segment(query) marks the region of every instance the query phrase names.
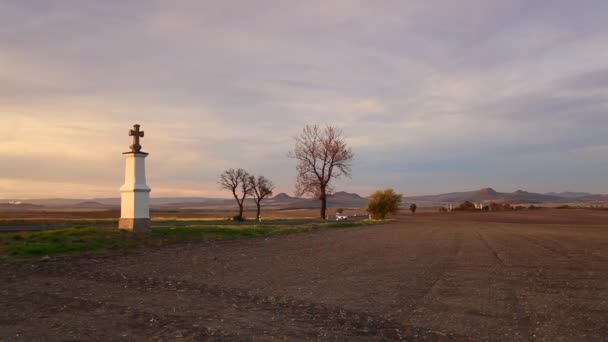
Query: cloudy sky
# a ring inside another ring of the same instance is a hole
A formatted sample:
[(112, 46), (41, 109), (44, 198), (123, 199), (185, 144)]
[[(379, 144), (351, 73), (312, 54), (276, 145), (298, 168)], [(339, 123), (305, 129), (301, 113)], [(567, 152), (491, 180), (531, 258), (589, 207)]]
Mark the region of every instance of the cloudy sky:
[(490, 186), (502, 191), (522, 189), (539, 192), (572, 190), (608, 193), (608, 1), (588, 1), (488, 1), (371, 1), (250, 1), (0, 0), (0, 198), (79, 197), (117, 197), (123, 174), (122, 154), (131, 142), (126, 133), (132, 124), (141, 123), (147, 135), (142, 144), (148, 153), (148, 181), (155, 196), (223, 196), (216, 183), (223, 168), (242, 167), (275, 180), (279, 191), (293, 192), (295, 163), (286, 156), (295, 136), (306, 123), (334, 124), (343, 128), (355, 153), (353, 177), (338, 183), (336, 188), (368, 195), (374, 189), (391, 186), (408, 195), (467, 190)]

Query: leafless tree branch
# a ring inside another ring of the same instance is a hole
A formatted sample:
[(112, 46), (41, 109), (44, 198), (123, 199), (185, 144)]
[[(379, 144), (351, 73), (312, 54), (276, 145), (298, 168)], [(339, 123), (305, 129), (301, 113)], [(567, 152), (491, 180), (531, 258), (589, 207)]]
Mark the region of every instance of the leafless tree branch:
[(249, 181), (252, 187), (252, 195), (257, 207), (257, 213), (256, 220), (260, 220), (261, 204), (262, 200), (268, 196), (272, 196), (275, 186), (272, 181), (269, 180), (263, 176), (256, 177), (254, 176), (250, 176)]
[(322, 128), (317, 125), (307, 125), (300, 135), (296, 137), (294, 149), (287, 154), (298, 161), (297, 169), (296, 196), (302, 196), (308, 194), (322, 201), (321, 215), (325, 219), (327, 195), (333, 192), (331, 180), (338, 178), (351, 176), (352, 161), (354, 157), (352, 150), (346, 143), (343, 133), (339, 128), (329, 125)]
[(220, 176), (219, 184), (221, 189), (225, 189), (231, 191), (239, 207), (239, 217), (243, 219), (243, 206), (245, 198), (253, 193), (252, 185), (250, 181), (250, 176), (244, 169), (240, 168), (235, 170), (231, 168), (223, 172)]

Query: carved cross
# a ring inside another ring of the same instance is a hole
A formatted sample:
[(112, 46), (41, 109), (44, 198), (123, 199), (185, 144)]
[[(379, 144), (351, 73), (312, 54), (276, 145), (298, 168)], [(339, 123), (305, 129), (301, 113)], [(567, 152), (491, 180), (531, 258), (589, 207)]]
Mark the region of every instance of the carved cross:
[(131, 151), (134, 152), (140, 152), (142, 147), (139, 142), (140, 137), (143, 138), (144, 136), (144, 131), (140, 131), (140, 126), (139, 124), (135, 124), (133, 129), (129, 130), (129, 136), (133, 136), (133, 143), (130, 147)]

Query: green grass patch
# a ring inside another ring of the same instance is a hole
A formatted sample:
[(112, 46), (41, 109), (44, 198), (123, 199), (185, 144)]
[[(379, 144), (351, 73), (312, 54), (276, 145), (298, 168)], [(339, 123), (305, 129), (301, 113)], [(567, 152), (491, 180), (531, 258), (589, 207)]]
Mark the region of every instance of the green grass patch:
[(104, 220), (95, 219), (89, 220), (72, 220), (60, 219), (56, 220), (42, 219), (12, 219), (10, 220), (0, 220), (0, 226), (53, 226), (64, 227), (100, 225), (113, 225), (118, 223), (118, 220), (114, 219)]
[(153, 227), (151, 233), (136, 234), (122, 230), (106, 228), (71, 228), (55, 230), (32, 232), (8, 233), (0, 234), (0, 258), (6, 259), (24, 257), (35, 257), (117, 249), (126, 249), (141, 246), (160, 246), (168, 244), (189, 241), (219, 240), (230, 239), (265, 237), (285, 234), (306, 232), (324, 228), (345, 228), (362, 226), (382, 223), (375, 221), (360, 221), (358, 222), (322, 222), (297, 225), (227, 225), (163, 226)]

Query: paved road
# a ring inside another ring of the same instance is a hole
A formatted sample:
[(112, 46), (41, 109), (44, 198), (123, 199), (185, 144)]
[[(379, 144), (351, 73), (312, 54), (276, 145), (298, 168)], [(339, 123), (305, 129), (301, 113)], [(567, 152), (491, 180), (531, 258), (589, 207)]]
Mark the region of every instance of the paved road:
[(544, 223), (522, 217), (481, 221), (465, 216), (421, 216), (386, 225), (349, 229), (332, 229), (270, 238), (201, 243), (143, 250), (127, 254), (111, 254), (53, 260), (48, 262), (5, 264), (1, 267), (0, 338), (22, 340), (43, 339), (148, 340), (181, 337), (187, 340), (317, 340), (336, 341), (399, 340), (586, 341), (606, 341), (608, 331), (608, 225), (593, 220), (581, 225)]

